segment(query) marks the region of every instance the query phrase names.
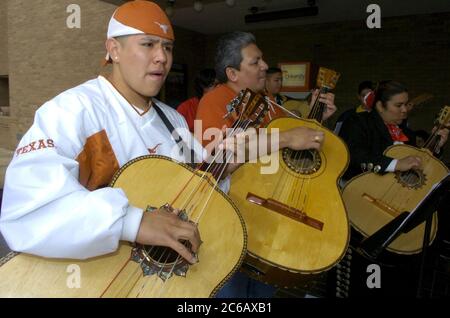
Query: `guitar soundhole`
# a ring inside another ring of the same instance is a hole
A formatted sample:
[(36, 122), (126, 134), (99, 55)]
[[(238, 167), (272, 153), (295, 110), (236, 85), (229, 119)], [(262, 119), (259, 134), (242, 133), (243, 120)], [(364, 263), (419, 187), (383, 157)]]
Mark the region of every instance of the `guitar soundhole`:
[(179, 261), (181, 257), (180, 258), (179, 254), (172, 249), (167, 247), (155, 246), (145, 246), (146, 251), (153, 263), (159, 265), (157, 266), (166, 267), (172, 267), (174, 264), (174, 262)]
[(320, 169), (321, 163), (321, 158), (319, 153), (315, 150), (307, 150), (295, 151), (288, 148), (284, 148), (282, 153), (283, 155), (283, 159), (287, 166), (293, 171), (297, 173), (304, 174), (310, 174), (314, 173)]
[[(168, 247), (160, 246), (155, 246), (136, 244), (132, 251), (131, 259), (136, 262), (139, 263), (143, 271), (144, 276), (157, 274), (156, 275), (164, 281), (170, 278), (174, 274), (178, 276), (185, 276), (189, 268), (189, 263), (174, 250)], [(173, 213), (174, 209), (168, 203), (159, 208), (162, 211)], [(185, 210), (179, 212), (178, 217), (184, 221), (188, 221), (188, 216)], [(183, 240), (179, 241), (190, 250), (192, 246), (189, 241)], [(149, 205), (144, 212), (150, 213), (157, 209), (156, 208)]]
[[(165, 281), (174, 274), (178, 276), (185, 276), (189, 266), (188, 262), (175, 251), (171, 248), (159, 246), (138, 245), (133, 249), (132, 256), (133, 260), (141, 264), (144, 275), (153, 275), (155, 274)], [(190, 248), (190, 244), (186, 244), (186, 241), (180, 242)]]
[(426, 177), (423, 172), (422, 170), (407, 170), (409, 171), (400, 172), (396, 172), (396, 178), (401, 185), (408, 188), (414, 189), (418, 189), (422, 187), (425, 183), (426, 181)]

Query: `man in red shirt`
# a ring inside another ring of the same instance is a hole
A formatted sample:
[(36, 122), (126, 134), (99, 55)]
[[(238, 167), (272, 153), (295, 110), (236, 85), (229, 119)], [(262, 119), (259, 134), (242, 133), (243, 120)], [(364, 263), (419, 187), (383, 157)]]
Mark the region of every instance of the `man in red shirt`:
[[(235, 32), (224, 35), (219, 41), (216, 53), (216, 75), (219, 85), (202, 97), (198, 106), (196, 119), (202, 121), (202, 135), (209, 128), (216, 128), (231, 127), (236, 118), (230, 117), (224, 118), (227, 113), (226, 105), (242, 90), (248, 88), (255, 92), (263, 92), (265, 87), (266, 73), (268, 67), (266, 63), (263, 59), (263, 54), (256, 44), (256, 40), (252, 34), (244, 32)], [(312, 129), (301, 127), (296, 128), (280, 133), (280, 148), (289, 147), (294, 140), (317, 140), (316, 136), (322, 133)], [(330, 117), (336, 110), (334, 103), (334, 94), (329, 93), (320, 95), (320, 101), (325, 103), (327, 107), (324, 113), (324, 119)], [(288, 115), (278, 107), (270, 107), (270, 110), (266, 116), (263, 125), (268, 123), (272, 119)], [(205, 146), (212, 141), (196, 136)], [(314, 101), (319, 91), (314, 91), (312, 100)], [(311, 144), (307, 143), (303, 149), (308, 149)], [(288, 144), (282, 144), (281, 140), (285, 140)]]
[(194, 81), (195, 96), (183, 102), (177, 107), (177, 111), (185, 118), (188, 125), (190, 131), (194, 133), (194, 122), (196, 115), (197, 110), (200, 99), (206, 93), (212, 90), (216, 85), (216, 78), (214, 69), (207, 68), (200, 71), (197, 75)]
[[(195, 132), (196, 138), (202, 141), (205, 147), (212, 141), (205, 139), (205, 131), (210, 128), (222, 129), (224, 126), (231, 127), (236, 119), (231, 116), (225, 117), (227, 113), (227, 106), (238, 94), (242, 90), (248, 88), (255, 92), (264, 93), (266, 74), (268, 67), (262, 56), (261, 50), (257, 47), (255, 38), (252, 34), (243, 32), (235, 32), (225, 35), (220, 39), (216, 50), (215, 65), (216, 75), (219, 85), (202, 97), (197, 110), (196, 120), (201, 120), (202, 127), (201, 131), (202, 135), (199, 137), (196, 126)], [(239, 271), (218, 293), (217, 297), (272, 297), (275, 291), (274, 287), (255, 281)], [(319, 148), (324, 138), (323, 132), (304, 127), (299, 127), (280, 132), (279, 137), (278, 149), (286, 147), (297, 150)], [(320, 95), (320, 101), (325, 103), (327, 107), (324, 113), (324, 120), (336, 111), (333, 94), (329, 93)], [(283, 110), (277, 107), (271, 107), (262, 125), (267, 124), (272, 118), (288, 116)], [(314, 91), (312, 101), (316, 99), (319, 91)]]

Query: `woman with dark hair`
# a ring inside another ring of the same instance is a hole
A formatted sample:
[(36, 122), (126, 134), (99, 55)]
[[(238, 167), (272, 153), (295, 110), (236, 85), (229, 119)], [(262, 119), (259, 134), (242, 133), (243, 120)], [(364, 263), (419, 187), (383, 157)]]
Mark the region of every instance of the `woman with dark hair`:
[[(407, 156), (400, 159), (395, 159), (384, 155), (385, 149), (394, 144), (403, 143), (416, 146), (416, 134), (404, 124), (407, 117), (409, 97), (407, 88), (400, 83), (393, 81), (381, 81), (368, 100), (373, 100), (372, 111), (358, 113), (350, 117), (343, 123), (340, 135), (347, 143), (350, 154), (350, 164), (342, 180), (344, 182), (365, 171), (371, 171), (382, 174), (397, 171), (406, 171), (410, 169), (420, 168), (423, 164), (418, 156)], [(386, 254), (384, 260), (378, 260), (367, 259), (358, 253), (353, 253), (351, 264), (351, 275), (349, 279), (350, 294), (361, 296), (379, 296), (412, 297), (416, 295), (419, 260), (415, 255), (402, 255)], [(382, 285), (373, 289), (368, 287), (368, 266), (374, 263), (381, 267)], [(358, 251), (363, 237), (358, 231), (352, 229), (350, 246), (354, 246), (351, 250)], [(448, 129), (442, 129), (438, 133), (441, 137), (438, 147), (438, 153), (448, 138)], [(390, 263), (389, 267), (383, 263)]]
[(194, 122), (196, 115), (197, 110), (200, 99), (203, 95), (215, 87), (216, 83), (216, 74), (214, 70), (208, 68), (200, 71), (197, 75), (194, 81), (195, 96), (187, 100), (182, 103), (177, 107), (177, 111), (186, 119), (190, 131), (194, 133)]
[[(374, 111), (359, 113), (345, 121), (342, 127), (340, 135), (346, 142), (349, 148), (351, 158), (349, 166), (344, 176), (343, 180), (348, 180), (354, 176), (368, 170), (380, 173), (399, 171), (406, 171), (410, 169), (420, 167), (421, 161), (419, 157), (412, 156), (408, 156), (398, 160), (390, 157), (384, 156), (383, 153), (389, 146), (399, 143), (405, 143), (416, 147), (416, 140), (414, 132), (401, 123), (407, 118), (408, 90), (403, 84), (393, 81), (381, 81), (374, 93), (373, 104), (372, 106)], [(447, 140), (449, 129), (443, 129), (437, 133), (441, 136), (437, 153)]]

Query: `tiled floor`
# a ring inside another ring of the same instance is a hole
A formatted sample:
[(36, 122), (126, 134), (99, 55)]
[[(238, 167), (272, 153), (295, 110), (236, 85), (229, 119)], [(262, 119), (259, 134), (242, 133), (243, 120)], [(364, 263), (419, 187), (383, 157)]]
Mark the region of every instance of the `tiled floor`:
[(10, 252), (9, 248), (8, 247), (1, 234), (0, 235), (0, 258), (4, 256)]

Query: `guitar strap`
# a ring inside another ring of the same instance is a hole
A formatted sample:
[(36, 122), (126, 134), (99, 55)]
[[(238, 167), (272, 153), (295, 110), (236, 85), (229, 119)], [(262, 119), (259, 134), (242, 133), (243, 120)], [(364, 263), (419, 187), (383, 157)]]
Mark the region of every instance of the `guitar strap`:
[(187, 160), (188, 165), (189, 165), (194, 168), (196, 167), (195, 160), (195, 153), (193, 149), (193, 147), (189, 147), (187, 144), (178, 133), (167, 117), (161, 109), (156, 103), (152, 103), (155, 110), (171, 134), (172, 137), (177, 144), (180, 149), (180, 154), (184, 156), (187, 159), (184, 153), (185, 148), (190, 150), (190, 160)]

